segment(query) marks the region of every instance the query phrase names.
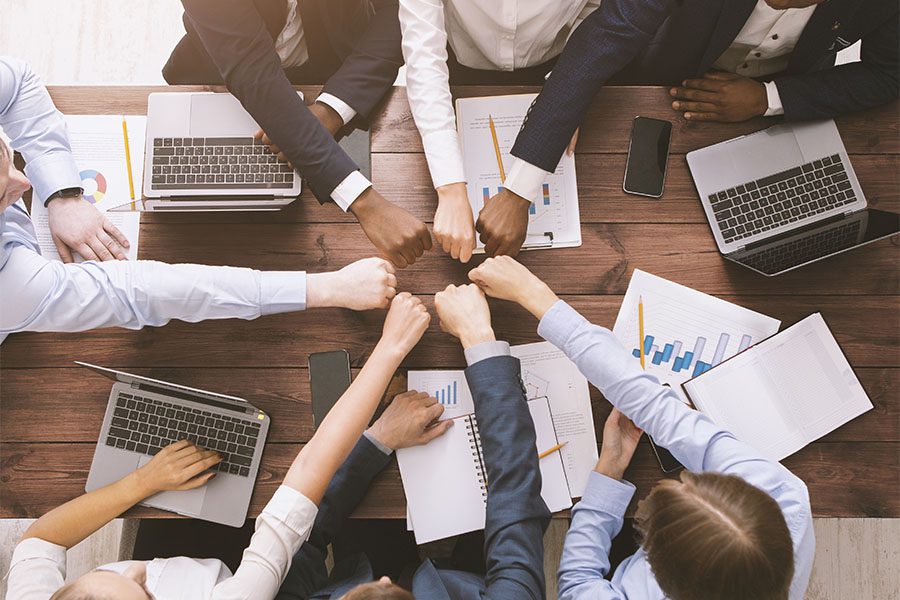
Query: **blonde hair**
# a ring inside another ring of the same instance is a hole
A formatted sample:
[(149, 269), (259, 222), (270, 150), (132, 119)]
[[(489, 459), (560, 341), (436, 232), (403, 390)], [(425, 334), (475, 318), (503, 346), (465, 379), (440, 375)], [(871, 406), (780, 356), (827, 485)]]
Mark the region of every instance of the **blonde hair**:
[(79, 579), (65, 585), (57, 590), (50, 598), (50, 600), (112, 600), (114, 599), (106, 594), (97, 595), (85, 589)]
[(661, 589), (674, 600), (787, 600), (794, 567), (792, 540), (783, 515), (777, 503), (769, 495), (736, 476), (713, 473), (693, 473), (684, 471), (680, 480), (661, 481), (639, 505), (635, 517), (635, 527), (651, 568)]

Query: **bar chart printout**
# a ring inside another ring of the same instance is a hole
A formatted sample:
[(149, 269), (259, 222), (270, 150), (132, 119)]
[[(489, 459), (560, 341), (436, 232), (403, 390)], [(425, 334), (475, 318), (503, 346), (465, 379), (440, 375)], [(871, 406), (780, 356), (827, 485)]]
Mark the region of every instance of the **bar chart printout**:
[[(629, 349), (632, 356), (639, 361), (642, 348), (645, 358), (646, 370), (656, 376), (659, 382), (677, 386), (777, 332), (781, 322), (764, 315), (639, 270), (635, 270), (613, 330), (617, 338)], [(644, 298), (644, 338), (640, 340), (637, 319), (637, 305), (639, 296)]]
[(444, 407), (444, 411), (440, 418), (445, 419), (454, 418), (474, 412), (474, 406), (469, 389), (465, 380), (464, 372), (460, 370), (433, 370), (429, 371), (408, 371), (408, 389), (427, 393), (437, 399), (438, 403)]

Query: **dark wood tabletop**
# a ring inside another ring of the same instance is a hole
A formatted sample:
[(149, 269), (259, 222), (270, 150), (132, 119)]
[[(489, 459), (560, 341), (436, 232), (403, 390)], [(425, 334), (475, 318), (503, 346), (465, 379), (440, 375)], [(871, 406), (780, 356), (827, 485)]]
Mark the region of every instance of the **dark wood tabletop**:
[[(670, 109), (665, 88), (605, 88), (592, 105), (581, 129), (576, 156), (583, 239), (581, 248), (522, 253), (519, 259), (591, 321), (611, 328), (634, 268), (639, 268), (783, 320), (783, 328), (818, 310), (824, 315), (876, 408), (783, 461), (807, 483), (816, 517), (900, 517), (900, 337), (898, 236), (775, 278), (766, 278), (724, 260), (718, 253), (687, 168), (685, 152), (771, 125), (773, 118), (737, 124), (691, 124)], [(72, 365), (78, 359), (245, 398), (272, 415), (272, 425), (250, 511), (255, 517), (275, 491), (297, 451), (313, 434), (307, 364), (309, 352), (347, 348), (354, 368), (362, 366), (380, 334), (384, 313), (328, 309), (264, 317), (254, 321), (226, 320), (191, 324), (180, 322), (140, 331), (104, 329), (78, 334), (25, 333), (11, 336), (0, 348), (0, 517), (36, 517), (83, 492), (110, 389), (109, 380)], [(277, 213), (144, 214), (138, 255), (143, 259), (286, 270), (330, 271), (376, 252), (352, 218), (332, 205), (320, 206), (306, 187), (299, 200)], [(437, 202), (404, 89), (396, 88), (371, 126), (373, 182), (383, 195), (430, 224)], [(870, 206), (900, 213), (900, 122), (897, 103), (836, 120)], [(632, 117), (639, 115), (668, 119), (674, 124), (665, 194), (659, 201), (624, 194), (622, 183)], [(146, 114), (147, 94), (174, 88), (124, 87), (53, 87), (50, 94), (62, 112), (73, 114)], [(398, 274), (399, 287), (420, 296), (433, 308), (433, 295), (450, 283), (465, 283), (467, 270), (484, 259), (463, 266), (436, 250)], [(355, 515), (372, 518), (404, 518), (405, 500), (395, 461), (378, 478)], [(465, 363), (458, 341), (439, 331), (435, 320), (403, 368), (463, 368)], [(534, 319), (509, 303), (491, 302), (497, 336), (514, 344), (538, 341)], [(626, 476), (638, 486), (639, 499), (663, 476), (648, 443), (643, 441)], [(454, 88), (457, 96), (534, 92), (535, 88)], [(610, 406), (592, 387), (595, 428), (599, 436)], [(138, 507), (130, 516), (169, 517), (169, 513)], [(310, 99), (318, 89), (303, 88)]]

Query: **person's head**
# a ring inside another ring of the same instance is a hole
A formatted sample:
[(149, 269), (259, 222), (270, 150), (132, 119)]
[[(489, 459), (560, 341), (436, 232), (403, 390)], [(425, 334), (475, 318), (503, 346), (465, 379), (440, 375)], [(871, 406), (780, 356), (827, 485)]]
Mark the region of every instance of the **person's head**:
[(96, 569), (59, 589), (51, 596), (50, 600), (154, 600), (145, 587), (146, 579), (146, 567), (144, 562), (136, 562), (120, 574), (116, 572)]
[(26, 176), (15, 168), (14, 164), (12, 151), (5, 142), (0, 141), (0, 213), (18, 200), (30, 187), (30, 183)]
[(824, 2), (826, 0), (766, 0), (766, 3), (772, 8), (778, 10), (784, 10), (788, 9), (805, 8)]
[(674, 600), (787, 600), (794, 567), (792, 540), (779, 505), (769, 495), (736, 476), (713, 473), (698, 474), (684, 471), (680, 480), (663, 480), (639, 503), (635, 518), (635, 526), (650, 566), (662, 591)]
[(388, 577), (382, 577), (377, 581), (360, 585), (356, 587), (342, 597), (341, 600), (415, 600), (413, 595), (408, 591), (392, 583)]

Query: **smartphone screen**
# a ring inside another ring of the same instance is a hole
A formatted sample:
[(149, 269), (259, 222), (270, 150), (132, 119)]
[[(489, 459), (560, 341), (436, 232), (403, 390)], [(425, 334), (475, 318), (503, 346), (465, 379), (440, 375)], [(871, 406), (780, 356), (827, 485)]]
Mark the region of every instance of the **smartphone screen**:
[(308, 361), (311, 395), (311, 401), (315, 426), (319, 425), (333, 406), (350, 385), (351, 381), (351, 374), (348, 351), (344, 350), (310, 353)]
[(634, 120), (623, 186), (624, 191), (635, 194), (652, 197), (660, 197), (663, 191), (672, 125), (667, 121), (637, 116)]

